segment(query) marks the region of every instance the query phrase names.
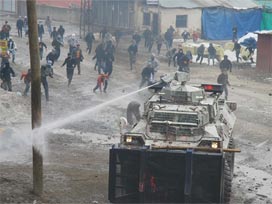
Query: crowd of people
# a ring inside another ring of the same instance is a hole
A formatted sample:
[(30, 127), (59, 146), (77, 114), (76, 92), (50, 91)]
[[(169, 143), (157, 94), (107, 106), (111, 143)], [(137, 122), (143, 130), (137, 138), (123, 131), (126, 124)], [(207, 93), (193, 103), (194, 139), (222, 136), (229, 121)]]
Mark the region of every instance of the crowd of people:
[[(193, 57), (190, 51), (184, 52), (181, 42), (176, 48), (173, 44), (174, 37), (176, 32), (173, 26), (169, 26), (164, 35), (156, 35), (148, 28), (142, 32), (144, 33), (134, 32), (131, 37), (130, 43), (127, 49), (129, 62), (130, 71), (136, 69), (137, 65), (137, 55), (142, 48), (139, 48), (143, 37), (144, 41), (143, 49), (150, 53), (147, 61), (145, 62), (141, 72), (141, 80), (138, 88), (142, 88), (145, 84), (149, 85), (155, 82), (156, 76), (160, 66), (157, 56), (160, 56), (162, 48), (165, 46), (166, 50), (166, 57), (168, 61), (168, 66), (173, 65), (179, 71), (190, 73), (190, 65), (193, 61)], [(69, 50), (61, 66), (66, 68), (66, 72), (68, 83), (68, 88), (71, 84), (76, 67), (78, 75), (82, 74), (81, 63), (84, 59), (84, 54), (82, 50), (79, 37), (74, 34), (65, 37), (65, 29), (63, 25), (55, 26), (51, 26), (54, 24), (49, 16), (43, 21), (39, 21), (38, 25), (39, 57), (43, 61), (45, 50), (47, 54), (44, 62), (41, 67), (41, 82), (44, 88), (46, 101), (49, 101), (49, 88), (47, 80), (48, 76), (53, 78), (53, 71), (54, 63), (60, 59), (61, 54), (61, 50), (65, 43), (69, 46)], [(113, 70), (116, 50), (122, 37), (122, 31), (116, 30), (111, 34), (106, 27), (101, 30), (99, 39), (96, 39), (94, 33), (88, 32), (84, 38), (86, 45), (86, 55), (92, 55), (93, 43), (99, 41), (94, 51), (93, 56), (90, 56), (90, 59), (95, 60), (94, 70), (97, 71), (96, 85), (93, 89), (94, 94), (99, 89), (100, 92), (106, 93)], [(0, 38), (7, 41), (8, 52), (5, 57), (2, 53), (1, 70), (1, 77), (2, 81), (1, 86), (4, 90), (12, 91), (11, 77), (16, 75), (13, 68), (10, 65), (9, 58), (14, 64), (17, 48), (16, 44), (10, 34), (11, 27), (6, 20), (0, 34)], [(226, 97), (228, 97), (228, 91), (227, 86), (229, 85), (227, 73), (232, 67), (231, 63), (225, 55), (223, 60), (220, 64), (221, 73), (218, 77), (217, 83), (223, 84)], [(18, 31), (18, 37), (21, 38), (28, 35), (28, 22), (27, 17), (23, 18), (19, 17), (16, 23), (16, 27)], [(22, 73), (21, 78), (25, 84), (25, 89), (22, 95), (27, 96), (30, 88), (31, 80), (31, 69)], [(208, 58), (208, 64), (215, 66), (216, 50), (211, 42), (207, 48)], [(197, 42), (199, 38), (198, 34), (194, 31), (191, 35), (186, 29), (181, 35), (185, 43), (192, 37), (193, 42)], [(196, 62), (202, 64), (204, 56), (205, 48), (204, 44), (200, 44), (197, 50)], [(237, 40), (234, 37), (234, 46), (233, 50), (236, 54), (237, 62), (241, 59), (239, 55), (241, 47)], [(51, 41), (51, 45), (52, 49), (47, 53), (48, 46), (43, 40), (44, 35), (47, 35), (46, 30)], [(156, 43), (156, 47), (153, 48), (154, 43)]]

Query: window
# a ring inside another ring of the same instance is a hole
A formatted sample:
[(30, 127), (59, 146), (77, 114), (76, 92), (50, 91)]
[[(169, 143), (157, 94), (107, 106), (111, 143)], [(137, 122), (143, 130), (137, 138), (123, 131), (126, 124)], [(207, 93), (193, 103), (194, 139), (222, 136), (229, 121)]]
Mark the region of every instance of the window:
[(187, 15), (177, 15), (176, 18), (176, 27), (178, 28), (182, 28), (187, 27)]
[(151, 16), (150, 13), (143, 13), (143, 25), (145, 25), (149, 26), (150, 25), (150, 21), (152, 20), (150, 20)]

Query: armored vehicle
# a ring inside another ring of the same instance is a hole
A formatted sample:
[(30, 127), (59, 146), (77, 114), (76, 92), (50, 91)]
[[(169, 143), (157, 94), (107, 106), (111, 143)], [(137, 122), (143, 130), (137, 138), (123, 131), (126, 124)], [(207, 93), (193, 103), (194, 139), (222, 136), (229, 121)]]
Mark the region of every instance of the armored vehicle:
[(234, 153), (240, 151), (234, 148), (234, 140), (232, 136), (233, 129), (236, 118), (233, 112), (236, 108), (236, 103), (227, 101), (221, 97), (223, 89), (220, 84), (203, 84), (195, 86), (186, 84), (190, 76), (183, 72), (177, 72), (161, 78), (161, 82), (151, 87), (155, 92), (144, 105), (144, 113), (140, 120), (132, 127), (121, 134), (120, 144), (113, 146), (110, 151), (109, 184), (109, 201), (113, 203), (226, 203), (230, 202), (231, 184), (234, 165)]

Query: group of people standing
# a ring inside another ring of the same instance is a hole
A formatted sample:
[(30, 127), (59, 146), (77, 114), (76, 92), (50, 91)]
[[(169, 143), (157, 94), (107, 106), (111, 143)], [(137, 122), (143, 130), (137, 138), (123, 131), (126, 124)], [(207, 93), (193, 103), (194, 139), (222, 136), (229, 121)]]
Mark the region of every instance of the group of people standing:
[[(157, 53), (159, 56), (163, 44), (165, 44), (167, 49), (168, 67), (173, 62), (174, 66), (180, 71), (186, 72), (190, 72), (189, 66), (192, 61), (192, 53), (188, 50), (185, 54), (181, 45), (173, 49), (173, 42), (175, 30), (171, 25), (163, 35), (155, 35), (150, 29), (146, 29), (141, 36), (137, 31), (132, 36), (131, 43), (127, 49), (129, 58), (129, 66), (131, 70), (135, 69), (135, 65), (140, 42), (142, 37), (144, 38), (144, 48), (151, 53), (141, 72), (141, 81), (139, 87), (141, 88), (146, 83), (151, 85), (154, 81), (156, 72), (158, 71), (160, 63), (156, 56), (151, 50), (155, 41), (157, 45)], [(94, 68), (98, 72), (97, 83), (93, 90), (94, 93), (98, 89), (102, 92), (106, 92), (108, 86), (108, 82), (113, 70), (113, 64), (115, 60), (115, 50), (121, 38), (121, 32), (116, 31), (114, 34), (116, 44), (114, 45), (111, 33), (105, 28), (100, 32), (101, 41), (96, 48), (92, 59), (96, 61)], [(52, 51), (47, 54), (45, 64), (41, 66), (41, 79), (45, 92), (46, 100), (49, 101), (49, 92), (48, 88), (47, 77), (53, 77), (53, 70), (54, 62), (58, 60), (61, 52), (61, 48), (64, 44), (64, 39), (65, 29), (61, 24), (57, 30), (56, 26), (52, 28), (52, 21), (48, 15), (44, 23), (47, 29), (49, 35), (52, 40)], [(79, 40), (74, 33), (68, 37), (67, 42), (69, 46), (69, 50), (67, 56), (61, 66), (66, 66), (68, 85), (70, 87), (73, 77), (75, 68), (77, 67), (78, 75), (82, 74), (80, 64), (84, 59)], [(8, 38), (8, 46), (14, 63), (15, 58), (16, 44), (9, 35), (11, 28), (6, 20), (1, 32), (1, 37)], [(2, 85), (6, 89), (12, 91), (10, 76), (16, 76), (10, 64), (5, 62), (1, 71), (1, 77), (9, 75)], [(46, 33), (41, 20), (38, 25), (38, 29), (40, 54), (40, 59), (43, 60), (44, 48), (46, 51), (48, 47), (43, 41), (43, 35)], [(87, 46), (86, 52), (90, 55), (92, 52), (93, 44), (96, 39), (92, 32), (88, 32), (84, 39)], [(23, 95), (27, 95), (30, 86), (31, 78), (31, 71), (30, 70), (22, 74), (21, 79), (24, 79), (26, 87)], [(207, 48), (208, 54), (208, 64), (212, 59), (212, 65), (215, 65), (216, 50), (211, 42)], [(20, 16), (16, 24), (18, 31), (18, 37), (23, 38), (22, 32), (27, 23), (27, 19), (23, 20)], [(198, 46), (196, 62), (202, 63), (205, 50), (204, 44)], [(226, 67), (227, 71), (231, 71), (231, 66), (224, 59), (220, 64), (221, 71)], [(239, 60), (239, 54), (241, 47), (236, 39), (233, 51), (236, 51), (237, 61)], [(185, 30), (181, 35), (185, 43), (189, 39), (190, 33)], [(228, 80), (221, 76), (219, 80), (221, 83), (228, 84)], [(226, 96), (227, 98), (227, 88), (225, 88)], [(225, 69), (222, 74), (226, 73)]]
[[(208, 53), (208, 65), (210, 65), (210, 60), (212, 60), (212, 64), (214, 67), (215, 63), (215, 59), (217, 59), (216, 56), (216, 50), (212, 43), (209, 43), (209, 45), (207, 49)], [(196, 62), (201, 61), (199, 62), (201, 65), (204, 57), (205, 48), (204, 44), (201, 44), (197, 49), (197, 55)]]
[[(95, 50), (95, 55), (91, 59), (96, 60), (94, 68), (98, 73), (97, 83), (95, 87), (93, 89), (94, 94), (98, 88), (102, 93), (102, 90), (105, 94), (106, 93), (108, 85), (108, 81), (113, 71), (113, 64), (115, 60), (115, 54), (116, 48), (114, 44), (113, 43), (113, 38), (110, 32), (109, 32), (104, 28), (101, 32), (100, 39), (101, 37), (101, 41), (98, 45)], [(87, 34), (86, 38), (85, 39), (87, 43), (87, 48), (89, 52), (90, 50), (88, 44), (90, 44), (90, 38), (93, 42), (95, 39), (93, 35), (94, 34)], [(118, 37), (118, 43), (119, 41), (120, 37), (119, 39)]]

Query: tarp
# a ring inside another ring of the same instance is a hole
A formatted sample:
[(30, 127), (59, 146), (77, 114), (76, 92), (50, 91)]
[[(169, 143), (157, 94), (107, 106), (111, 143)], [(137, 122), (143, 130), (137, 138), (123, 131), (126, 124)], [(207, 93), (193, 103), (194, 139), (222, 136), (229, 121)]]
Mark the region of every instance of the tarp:
[(261, 29), (264, 30), (272, 30), (272, 13), (264, 12), (263, 11), (262, 16)]
[(238, 38), (244, 35), (249, 32), (260, 30), (261, 26), (262, 14), (262, 9), (255, 9), (239, 10), (223, 8), (206, 8), (208, 9), (203, 9), (202, 14), (202, 30), (203, 38), (209, 40), (232, 40), (232, 29), (235, 25), (238, 31), (237, 36)]
[(256, 49), (257, 47), (257, 43), (255, 39), (256, 38), (251, 37), (244, 40), (244, 41), (240, 43), (242, 45), (246, 47)]

